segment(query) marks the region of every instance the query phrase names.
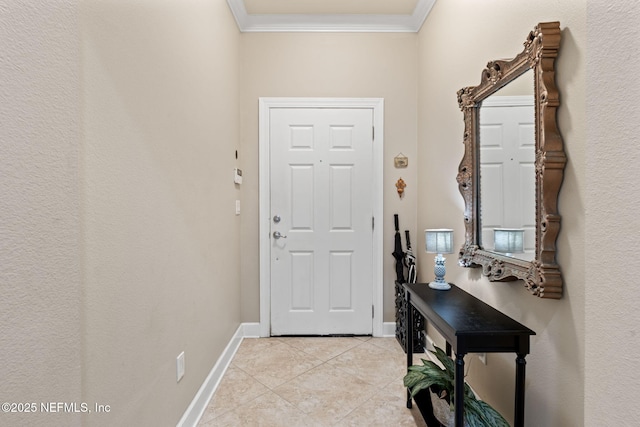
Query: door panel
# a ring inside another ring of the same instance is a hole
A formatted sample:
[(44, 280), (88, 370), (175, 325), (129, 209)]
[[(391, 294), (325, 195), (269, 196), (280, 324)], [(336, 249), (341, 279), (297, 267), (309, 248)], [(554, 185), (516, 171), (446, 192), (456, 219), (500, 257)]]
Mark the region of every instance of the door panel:
[[(271, 223), (271, 335), (283, 335), (370, 334), (372, 330), (372, 242), (373, 191), (371, 185), (373, 166), (372, 146), (373, 110), (368, 108), (275, 108), (270, 110), (270, 171), (271, 217), (278, 216), (280, 221)], [(277, 239), (272, 236), (276, 230), (284, 237)]]

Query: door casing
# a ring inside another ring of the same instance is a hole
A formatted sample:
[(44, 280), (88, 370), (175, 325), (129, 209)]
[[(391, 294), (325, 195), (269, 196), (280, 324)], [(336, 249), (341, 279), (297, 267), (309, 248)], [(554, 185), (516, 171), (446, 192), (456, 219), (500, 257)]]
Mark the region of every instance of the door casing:
[(269, 159), (270, 147), (269, 133), (270, 121), (270, 108), (370, 108), (373, 112), (374, 133), (373, 150), (373, 180), (372, 184), (374, 192), (373, 209), (373, 220), (375, 225), (373, 231), (373, 281), (372, 285), (373, 305), (372, 326), (373, 336), (383, 336), (383, 229), (382, 225), (383, 205), (384, 102), (383, 98), (259, 98), (259, 164), (260, 168), (259, 187), (259, 219), (260, 271), (260, 337), (269, 337), (271, 328), (270, 285), (271, 270), (270, 255), (271, 246), (269, 233), (271, 229), (270, 206), (270, 163)]

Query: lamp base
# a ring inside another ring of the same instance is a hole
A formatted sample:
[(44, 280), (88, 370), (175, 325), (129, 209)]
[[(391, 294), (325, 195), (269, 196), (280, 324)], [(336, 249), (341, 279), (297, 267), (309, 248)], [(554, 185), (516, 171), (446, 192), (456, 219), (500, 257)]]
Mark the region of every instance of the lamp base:
[(452, 287), (444, 279), (446, 271), (445, 263), (446, 259), (441, 254), (437, 254), (434, 260), (435, 263), (434, 268), (435, 280), (429, 283), (429, 287), (433, 289), (440, 290), (448, 290)]
[(449, 290), (451, 289), (451, 285), (449, 283), (442, 281), (444, 282), (440, 282), (434, 281), (435, 282), (430, 282), (428, 285), (430, 288), (438, 290)]

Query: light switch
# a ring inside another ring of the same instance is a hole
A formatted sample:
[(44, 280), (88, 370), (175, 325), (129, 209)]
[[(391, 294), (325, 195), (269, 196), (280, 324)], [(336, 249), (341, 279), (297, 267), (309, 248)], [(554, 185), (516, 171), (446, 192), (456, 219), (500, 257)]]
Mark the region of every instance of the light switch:
[(177, 382), (178, 382), (184, 377), (185, 371), (185, 355), (183, 350), (177, 357), (176, 359), (177, 377)]

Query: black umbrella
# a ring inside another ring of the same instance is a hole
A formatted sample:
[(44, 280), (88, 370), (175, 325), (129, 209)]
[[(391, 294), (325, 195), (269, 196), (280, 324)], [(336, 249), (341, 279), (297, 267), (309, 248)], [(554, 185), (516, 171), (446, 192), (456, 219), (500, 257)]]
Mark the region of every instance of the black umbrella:
[(395, 234), (394, 251), (392, 254), (396, 260), (396, 270), (397, 280), (400, 284), (405, 282), (404, 273), (404, 267), (403, 263), (405, 255), (402, 249), (401, 236), (399, 230), (399, 224), (398, 215), (394, 213)]
[(416, 283), (417, 277), (417, 272), (415, 262), (416, 259), (412, 252), (410, 240), (409, 230), (405, 230), (406, 243), (407, 247), (407, 251), (405, 255), (405, 262), (408, 269), (408, 273), (407, 280), (408, 283)]

